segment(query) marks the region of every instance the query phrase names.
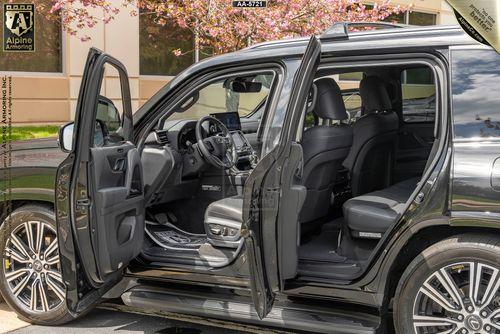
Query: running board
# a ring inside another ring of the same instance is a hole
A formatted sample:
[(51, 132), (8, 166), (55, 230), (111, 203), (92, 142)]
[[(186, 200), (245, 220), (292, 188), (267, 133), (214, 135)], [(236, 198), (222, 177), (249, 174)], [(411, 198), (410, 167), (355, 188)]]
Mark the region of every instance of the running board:
[(380, 323), (380, 317), (359, 313), (321, 309), (317, 310), (312, 309), (311, 305), (307, 306), (298, 304), (288, 301), (281, 302), (279, 306), (277, 301), (273, 308), (266, 318), (260, 320), (253, 305), (245, 297), (217, 295), (217, 299), (199, 293), (193, 294), (184, 293), (153, 287), (138, 286), (122, 294), (122, 299), (125, 305), (157, 312), (166, 312), (179, 313), (205, 317), (216, 318), (228, 321), (236, 321), (250, 323), (257, 325), (277, 327), (317, 333), (327, 333), (346, 334), (361, 333), (365, 334), (375, 333)]

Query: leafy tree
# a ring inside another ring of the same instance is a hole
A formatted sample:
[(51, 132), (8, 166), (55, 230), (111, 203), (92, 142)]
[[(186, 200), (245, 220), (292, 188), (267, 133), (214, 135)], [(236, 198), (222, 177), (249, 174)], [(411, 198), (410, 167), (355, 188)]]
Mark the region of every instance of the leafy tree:
[[(252, 43), (321, 33), (333, 23), (345, 21), (357, 22), (364, 21), (368, 22), (381, 21), (394, 14), (398, 14), (409, 9), (409, 6), (392, 6), (389, 0), (377, 0), (368, 6), (363, 4), (358, 0), (269, 0), (266, 8), (254, 8), (250, 9), (232, 8), (232, 0), (127, 0), (119, 6), (115, 1), (99, 0), (54, 0), (52, 12), (59, 12), (63, 20), (63, 25), (71, 34), (78, 35), (80, 29), (93, 27), (101, 20), (108, 24), (122, 8), (129, 8), (131, 15), (138, 15), (138, 8), (154, 15), (156, 23), (163, 25), (173, 21), (181, 27), (191, 30), (195, 37), (195, 46), (201, 49), (208, 48), (215, 54), (239, 50)], [(102, 18), (94, 15), (95, 9), (102, 9)], [(173, 52), (177, 55), (192, 51), (178, 49)], [(79, 36), (83, 40), (89, 40), (88, 36)]]

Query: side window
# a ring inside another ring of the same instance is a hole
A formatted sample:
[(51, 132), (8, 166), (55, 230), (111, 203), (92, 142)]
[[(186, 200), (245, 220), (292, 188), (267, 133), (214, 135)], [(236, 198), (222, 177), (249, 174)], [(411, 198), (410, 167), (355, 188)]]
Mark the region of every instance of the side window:
[(196, 119), (213, 113), (234, 112), (238, 112), (240, 117), (248, 117), (262, 108), (266, 101), (273, 83), (274, 73), (270, 72), (263, 74), (256, 74), (245, 76), (236, 76), (218, 80), (204, 87), (191, 95), (181, 107), (181, 111), (170, 116), (169, 119), (182, 119), (191, 118)]
[(500, 95), (497, 88), (500, 87), (500, 57), (494, 50), (456, 50), (452, 52), (452, 81), (454, 133), (455, 138), (477, 138), (500, 137)]
[(432, 70), (428, 67), (419, 67), (404, 70), (401, 75), (402, 91), (402, 113), (404, 122), (409, 123), (431, 123), (435, 121), (436, 107), (436, 90), (434, 76)]
[(96, 117), (96, 126), (94, 132), (94, 147), (106, 146), (121, 142), (124, 140), (122, 133), (123, 109), (123, 104), (124, 104), (119, 73), (115, 67), (106, 63), (104, 71), (103, 79), (101, 83), (100, 95), (98, 101)]
[(361, 116), (361, 108), (362, 104), (361, 97), (359, 94), (359, 86), (360, 82), (363, 78), (364, 74), (363, 72), (347, 72), (345, 73), (340, 73), (338, 76), (339, 81), (338, 82), (342, 90), (342, 94), (346, 109), (348, 113), (351, 120), (355, 120)]
[(362, 102), (360, 94), (358, 89), (350, 89), (346, 90), (343, 90), (342, 93), (343, 98), (346, 109), (349, 115), (349, 118), (352, 119), (359, 118), (361, 115), (361, 110)]
[[(361, 107), (362, 103), (361, 98), (359, 92), (359, 83), (363, 77), (364, 73), (362, 72), (350, 72), (346, 73), (342, 73), (338, 74), (338, 78), (336, 75), (327, 76), (336, 81), (341, 88), (341, 92), (347, 112), (350, 120), (354, 120), (360, 116), (361, 112)], [(313, 112), (314, 106), (310, 108), (310, 112), (307, 112), (304, 122), (304, 128), (306, 129), (314, 126), (317, 120)]]
[(109, 131), (114, 132), (118, 131), (121, 125), (121, 118), (120, 113), (112, 101), (105, 97), (101, 95), (99, 98), (99, 102), (97, 108), (97, 114), (96, 118), (100, 121), (104, 123)]

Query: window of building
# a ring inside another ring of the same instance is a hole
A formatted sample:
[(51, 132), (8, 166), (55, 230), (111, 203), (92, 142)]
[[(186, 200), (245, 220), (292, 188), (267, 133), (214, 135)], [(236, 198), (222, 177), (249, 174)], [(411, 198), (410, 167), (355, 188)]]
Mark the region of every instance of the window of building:
[[(139, 17), (139, 27), (140, 33), (139, 37), (140, 49), (140, 75), (168, 75), (172, 76), (177, 74), (194, 63), (194, 38), (192, 32), (188, 29), (183, 29), (170, 20), (165, 25), (161, 25), (156, 22), (156, 15), (145, 11), (141, 9)], [(176, 48), (187, 52), (185, 54), (177, 56), (172, 53)]]
[(390, 22), (394, 22), (404, 24), (423, 26), (432, 25), (436, 25), (437, 21), (437, 14), (422, 12), (416, 11), (407, 12), (398, 14), (394, 14), (387, 17), (384, 21)]
[(500, 94), (498, 94), (498, 88), (500, 85), (500, 57), (494, 50), (457, 50), (452, 52), (452, 81), (454, 133), (455, 138), (477, 138), (500, 137)]
[(402, 91), (402, 112), (404, 122), (411, 123), (434, 122), (436, 111), (436, 90), (433, 72), (427, 66), (403, 70), (401, 75)]
[[(6, 71), (39, 72), (62, 72), (62, 33), (60, 17), (56, 14), (50, 14), (50, 10), (52, 1), (48, 0), (41, 0), (36, 2), (35, 13), (35, 28), (34, 32), (35, 38), (35, 52), (4, 52), (0, 46), (0, 71)], [(7, 0), (0, 0), (2, 8), (2, 15), (0, 15), (0, 22), (4, 28), (3, 4), (10, 2)], [(14, 0), (13, 3), (24, 3), (27, 1)]]
[(436, 14), (428, 13), (414, 11), (408, 13), (408, 24), (412, 25), (427, 26), (432, 25), (436, 25), (437, 16)]

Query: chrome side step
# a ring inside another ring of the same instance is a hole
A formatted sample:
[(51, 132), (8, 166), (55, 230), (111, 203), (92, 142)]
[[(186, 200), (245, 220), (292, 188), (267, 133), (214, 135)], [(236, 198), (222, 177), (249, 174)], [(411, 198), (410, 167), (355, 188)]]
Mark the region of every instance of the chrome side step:
[(365, 334), (374, 333), (379, 326), (379, 317), (359, 313), (357, 314), (331, 310), (313, 310), (311, 304), (307, 307), (289, 301), (277, 302), (269, 314), (265, 319), (260, 320), (253, 306), (246, 297), (218, 295), (216, 299), (203, 293), (189, 294), (153, 287), (138, 286), (122, 294), (122, 301), (128, 306), (149, 310), (187, 314), (205, 317), (216, 318), (228, 321), (235, 321), (251, 323), (257, 325), (277, 327), (319, 333), (327, 333), (346, 334), (361, 333)]

